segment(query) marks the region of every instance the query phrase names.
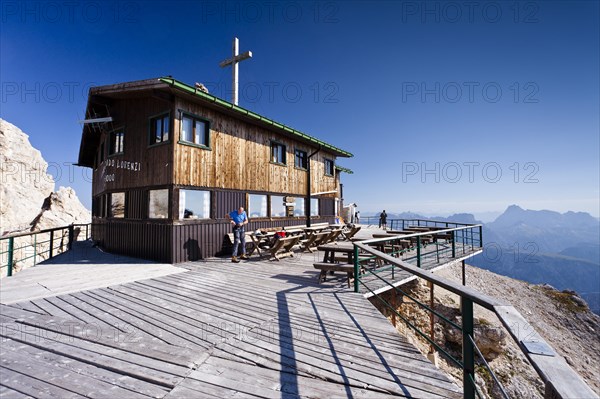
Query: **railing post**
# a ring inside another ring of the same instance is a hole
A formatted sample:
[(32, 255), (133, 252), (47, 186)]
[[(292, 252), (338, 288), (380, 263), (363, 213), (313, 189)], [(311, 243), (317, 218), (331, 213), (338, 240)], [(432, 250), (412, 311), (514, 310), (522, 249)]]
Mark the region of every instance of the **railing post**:
[(417, 236), (417, 267), (421, 268), (421, 243), (420, 236)]
[(392, 299), (391, 297), (393, 307), (395, 311), (393, 313), (392, 311), (392, 323), (395, 328), (396, 326), (396, 318), (397, 304), (397, 299), (396, 294), (397, 296), (396, 289), (394, 288), (391, 290), (392, 294)]
[(89, 226), (91, 225), (87, 224), (85, 225), (86, 229), (86, 241), (89, 240)]
[(479, 229), (479, 240), (480, 244), (479, 247), (482, 248), (483, 246), (482, 230), (482, 226), (480, 224)]
[(34, 252), (33, 257), (33, 265), (37, 264), (36, 263), (37, 257), (37, 234), (34, 234), (34, 243), (33, 248)]
[[(435, 316), (433, 312), (429, 312), (430, 314), (430, 335), (431, 341), (435, 342)], [(432, 310), (434, 307), (434, 284), (430, 281), (429, 280), (428, 285), (428, 286), (430, 290), (430, 301), (429, 305)], [(434, 354), (435, 350), (434, 344), (430, 344), (430, 346), (429, 353)]]
[(474, 352), (473, 345), (469, 337), (473, 337), (473, 301), (465, 297), (461, 297), (462, 319), (462, 330), (463, 338), (462, 342), (463, 348), (463, 376), (464, 398), (467, 399), (475, 399), (475, 388), (473, 384), (475, 380), (474, 369)]
[(73, 224), (72, 224), (68, 226), (68, 242), (67, 249), (70, 250), (72, 249), (73, 242), (74, 236), (74, 228)]
[(456, 256), (456, 245), (455, 247), (456, 240), (456, 236), (455, 231), (453, 231), (451, 232), (452, 248), (452, 257), (455, 258)]
[(12, 276), (13, 268), (13, 261), (14, 241), (14, 237), (10, 237), (9, 239), (8, 237), (8, 265), (7, 276)]
[(354, 245), (354, 292), (357, 293), (359, 292), (359, 260), (358, 255), (359, 251), (358, 250), (358, 246)]
[(50, 242), (49, 254), (49, 258), (50, 260), (53, 256), (53, 244), (54, 234), (54, 230), (51, 230), (50, 233), (50, 237), (49, 244)]

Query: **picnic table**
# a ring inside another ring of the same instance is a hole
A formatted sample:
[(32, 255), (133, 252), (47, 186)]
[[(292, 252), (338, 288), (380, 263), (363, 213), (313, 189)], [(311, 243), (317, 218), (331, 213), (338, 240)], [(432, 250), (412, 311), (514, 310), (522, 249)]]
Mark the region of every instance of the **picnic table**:
[[(315, 263), (314, 267), (320, 271), (319, 278), (320, 283), (326, 280), (327, 272), (341, 271), (347, 273), (348, 278), (347, 283), (350, 288), (350, 281), (353, 277), (354, 273), (354, 267), (353, 263), (354, 257), (354, 245), (343, 243), (330, 243), (318, 246), (318, 250), (325, 252), (323, 262)], [(335, 263), (338, 258), (334, 255), (337, 253), (342, 253), (346, 255), (347, 263)]]
[(274, 232), (268, 232), (263, 234), (259, 234), (253, 233), (248, 235), (251, 238), (253, 246), (248, 255), (252, 255), (256, 251), (260, 257), (261, 255), (262, 257), (261, 246), (270, 246), (272, 239), (276, 233)]
[(336, 263), (336, 253), (346, 254), (347, 263), (352, 264), (354, 261), (354, 245), (343, 243), (331, 243), (318, 246), (317, 249), (324, 252), (323, 263)]
[(307, 227), (303, 228), (304, 233), (308, 236), (307, 237), (313, 234), (325, 231), (325, 230), (329, 230), (329, 226), (314, 226), (312, 227)]

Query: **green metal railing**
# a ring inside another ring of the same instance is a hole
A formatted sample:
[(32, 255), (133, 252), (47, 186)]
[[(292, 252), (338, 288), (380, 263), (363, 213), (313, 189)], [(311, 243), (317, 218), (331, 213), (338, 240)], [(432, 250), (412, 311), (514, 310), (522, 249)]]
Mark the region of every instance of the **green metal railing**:
[[(486, 296), (464, 285), (464, 268), (463, 272), (463, 285), (439, 277), (421, 267), (424, 254), (420, 252), (422, 236), (433, 235), (433, 231), (410, 234), (403, 234), (393, 237), (354, 242), (354, 292), (360, 292), (361, 286), (365, 288), (368, 295), (373, 297), (391, 312), (393, 323), (398, 318), (428, 342), (430, 346), (456, 366), (462, 370), (464, 399), (471, 399), (483, 397), (476, 384), (476, 354), (479, 359), (479, 365), (486, 370), (503, 398), (509, 398), (508, 394), (475, 343), (473, 310), (474, 304), (494, 312), (524, 353), (545, 384), (545, 397), (568, 398), (583, 397), (598, 398), (577, 373), (572, 370), (563, 359), (556, 354), (545, 341), (510, 304)], [(433, 290), (430, 294), (430, 305), (425, 304), (385, 278), (381, 271), (397, 268), (427, 281), (431, 290), (438, 286), (458, 295), (460, 299), (461, 324), (454, 322), (433, 308)], [(428, 221), (427, 227), (438, 228), (434, 233), (446, 235), (451, 240), (445, 242), (443, 251), (452, 258), (462, 257), (457, 244), (461, 244), (462, 250), (467, 256), (481, 252), (483, 245), (482, 226), (439, 222)], [(459, 360), (434, 340), (433, 324), (436, 317), (462, 333), (462, 356)], [(431, 326), (430, 336), (397, 310), (395, 297), (399, 294), (430, 314)], [(396, 250), (393, 244), (402, 239), (413, 239), (417, 245), (405, 250)], [(395, 226), (406, 228), (413, 222), (415, 227), (424, 222), (411, 220)], [(413, 257), (402, 259), (398, 256), (415, 249), (417, 254)], [(392, 294), (393, 305), (382, 296), (384, 292)], [(435, 250), (425, 256), (439, 256), (438, 242)], [(371, 282), (377, 282), (377, 287), (370, 287)]]
[[(15, 271), (14, 266), (19, 263), (34, 265), (44, 260), (50, 259), (56, 255), (70, 250), (74, 241), (90, 238), (91, 229), (90, 228), (91, 224), (73, 224), (67, 226), (31, 232), (15, 234), (6, 236), (0, 238), (0, 275), (3, 275), (6, 268), (6, 276), (12, 276)], [(83, 236), (80, 234), (84, 232)]]

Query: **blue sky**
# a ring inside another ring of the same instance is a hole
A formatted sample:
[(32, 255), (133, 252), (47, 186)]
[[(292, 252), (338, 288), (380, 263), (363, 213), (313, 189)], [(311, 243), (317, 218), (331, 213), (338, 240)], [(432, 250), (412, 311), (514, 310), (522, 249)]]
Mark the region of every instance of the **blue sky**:
[(345, 200), (358, 203), (361, 211), (414, 211), (429, 215), (468, 212), (477, 214), (503, 210), (512, 203), (531, 209), (586, 211), (599, 217), (600, 152), (599, 97), (599, 3), (594, 1), (496, 2), (389, 1), (381, 2), (225, 2), (93, 1), (77, 3), (65, 2), (4, 1), (1, 5), (0, 51), (1, 117), (22, 128), (49, 163), (58, 185), (72, 185), (85, 205), (89, 207), (91, 190), (87, 171), (67, 166), (77, 160), (83, 115), (89, 86), (171, 75), (187, 83), (202, 82), (217, 96), (230, 99), (230, 70), (218, 67), (220, 61), (230, 56), (232, 37), (240, 37), (240, 51), (252, 50), (254, 57), (240, 64), (240, 105), (353, 152), (355, 157), (338, 161), (356, 173), (343, 176)]

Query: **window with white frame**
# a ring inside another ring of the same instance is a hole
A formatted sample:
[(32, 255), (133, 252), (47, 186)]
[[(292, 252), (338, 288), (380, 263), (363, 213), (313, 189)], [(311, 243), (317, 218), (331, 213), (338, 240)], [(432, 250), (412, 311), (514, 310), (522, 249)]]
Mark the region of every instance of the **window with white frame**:
[(124, 150), (124, 132), (123, 128), (110, 133), (109, 144), (109, 155), (123, 154)]
[(170, 118), (169, 113), (154, 117), (150, 119), (150, 145), (151, 145), (169, 141), (170, 122)]
[(325, 174), (327, 176), (333, 176), (334, 174), (334, 161), (330, 159), (326, 159), (324, 160)]
[(296, 197), (295, 199), (294, 216), (305, 216), (305, 199), (301, 197)]
[(271, 144), (271, 162), (274, 163), (284, 165), (286, 164), (286, 146), (280, 143), (272, 141)]
[(180, 141), (186, 143), (194, 144), (199, 146), (206, 147), (210, 147), (209, 140), (210, 140), (209, 133), (209, 123), (205, 120), (188, 114), (182, 113), (181, 122), (181, 130)]
[(300, 169), (307, 170), (308, 168), (308, 157), (307, 152), (302, 150), (296, 149), (295, 152), (295, 167)]
[(111, 193), (110, 198), (110, 216), (114, 218), (125, 218), (125, 192), (118, 192), (116, 193)]
[(195, 190), (179, 189), (179, 219), (210, 219), (210, 214), (211, 203), (210, 196), (210, 191)]
[(263, 217), (267, 217), (267, 195), (249, 194), (248, 197), (248, 208), (247, 213), (250, 218)]
[(311, 216), (318, 216), (319, 214), (319, 202), (318, 198), (311, 198)]
[(283, 196), (271, 196), (271, 203), (270, 216), (273, 217), (285, 217), (286, 215), (285, 197)]
[(159, 219), (168, 218), (169, 198), (168, 189), (160, 189), (158, 190), (149, 190), (149, 218)]

